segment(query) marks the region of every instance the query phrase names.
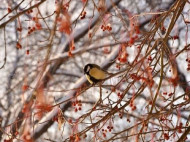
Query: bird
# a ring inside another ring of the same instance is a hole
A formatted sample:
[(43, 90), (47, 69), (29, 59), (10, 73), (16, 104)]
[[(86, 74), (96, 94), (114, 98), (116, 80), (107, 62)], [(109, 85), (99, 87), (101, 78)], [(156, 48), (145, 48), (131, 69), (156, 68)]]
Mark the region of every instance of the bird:
[(86, 77), (90, 84), (95, 84), (101, 81), (106, 79), (109, 75), (110, 75), (112, 74), (104, 70), (99, 66), (96, 64), (86, 64), (84, 68), (84, 73)]

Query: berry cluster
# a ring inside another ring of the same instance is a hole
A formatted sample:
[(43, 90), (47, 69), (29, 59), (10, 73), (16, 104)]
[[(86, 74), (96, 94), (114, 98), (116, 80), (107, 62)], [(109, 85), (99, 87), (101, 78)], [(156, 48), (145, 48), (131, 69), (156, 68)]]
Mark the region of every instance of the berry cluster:
[(113, 126), (107, 126), (107, 128), (106, 129), (102, 129), (102, 134), (104, 138), (106, 137), (106, 133), (109, 132), (111, 132), (113, 130)]
[(118, 64), (116, 64), (116, 68), (120, 70), (121, 66)]
[(77, 100), (75, 101), (74, 101), (72, 105), (73, 105), (75, 109), (74, 109), (76, 113), (78, 110), (80, 111), (83, 109), (81, 108), (82, 106), (81, 100)]
[(37, 30), (41, 30), (42, 29), (42, 25), (39, 23), (39, 19), (36, 17), (32, 17), (32, 19), (35, 23), (35, 27)]
[(34, 27), (30, 27), (29, 25), (28, 30), (28, 35), (29, 35), (37, 29)]
[(17, 31), (21, 32), (22, 31), (22, 27), (18, 27), (17, 30)]
[(177, 35), (173, 36), (174, 41), (175, 40), (180, 38), (178, 37), (180, 36)]
[(127, 61), (128, 54), (127, 54), (125, 50), (123, 53), (122, 52), (118, 58), (118, 60), (122, 63), (128, 62)]
[(169, 136), (167, 133), (164, 133), (164, 138), (165, 140), (169, 140), (170, 137)]
[(122, 99), (123, 97), (123, 95), (119, 92), (118, 91), (117, 95), (119, 99)]
[(174, 93), (172, 93), (172, 92), (168, 94), (167, 92), (163, 92), (163, 96), (169, 95), (168, 96), (170, 97), (174, 95)]
[(29, 10), (28, 9), (27, 14), (29, 14), (33, 12), (32, 8), (31, 10)]
[(108, 30), (106, 31), (111, 31), (112, 29), (111, 25), (109, 24), (105, 25), (103, 25), (102, 24), (101, 29), (104, 31)]
[(134, 102), (133, 98), (130, 102), (130, 106), (132, 111), (136, 110), (136, 105), (135, 107)]
[(187, 57), (186, 62), (188, 62), (187, 72), (188, 71), (190, 71), (190, 58), (189, 60)]
[(178, 133), (182, 133), (182, 131), (183, 123), (181, 121), (180, 123), (176, 128), (178, 129)]
[(123, 114), (121, 113), (119, 113), (120, 120), (121, 119), (123, 118)]

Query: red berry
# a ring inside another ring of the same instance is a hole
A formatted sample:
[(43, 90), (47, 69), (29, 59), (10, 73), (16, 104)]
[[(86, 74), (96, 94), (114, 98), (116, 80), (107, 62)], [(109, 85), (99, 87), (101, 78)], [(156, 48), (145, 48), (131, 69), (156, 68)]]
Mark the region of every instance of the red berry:
[(37, 22), (35, 25), (37, 30), (40, 30), (42, 28), (41, 24)]
[(7, 8), (8, 13), (12, 12), (11, 8)]
[(72, 57), (73, 56), (70, 50), (68, 53), (69, 58), (70, 57)]
[(179, 37), (180, 36), (177, 35), (173, 36), (174, 41), (175, 39), (179, 39)]
[(167, 133), (164, 133), (164, 139), (169, 140), (169, 137)]
[(28, 51), (27, 49), (26, 54), (29, 55), (29, 50)]
[(23, 85), (22, 87), (22, 91), (24, 91), (28, 90), (29, 86), (27, 85)]

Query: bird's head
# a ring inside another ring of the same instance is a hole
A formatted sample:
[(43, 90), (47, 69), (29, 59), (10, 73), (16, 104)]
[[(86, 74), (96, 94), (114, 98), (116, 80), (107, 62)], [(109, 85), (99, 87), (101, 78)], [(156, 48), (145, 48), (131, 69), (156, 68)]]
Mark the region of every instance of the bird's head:
[(84, 74), (89, 74), (90, 69), (93, 67), (92, 64), (87, 64), (86, 66), (85, 64), (84, 70)]

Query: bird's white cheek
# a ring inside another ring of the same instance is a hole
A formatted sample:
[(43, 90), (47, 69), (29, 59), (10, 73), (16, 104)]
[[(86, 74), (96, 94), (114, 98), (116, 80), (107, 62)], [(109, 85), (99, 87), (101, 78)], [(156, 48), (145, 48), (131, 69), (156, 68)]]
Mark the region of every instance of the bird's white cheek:
[(90, 71), (90, 67), (88, 65), (87, 70), (88, 73)]

